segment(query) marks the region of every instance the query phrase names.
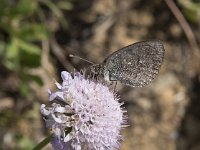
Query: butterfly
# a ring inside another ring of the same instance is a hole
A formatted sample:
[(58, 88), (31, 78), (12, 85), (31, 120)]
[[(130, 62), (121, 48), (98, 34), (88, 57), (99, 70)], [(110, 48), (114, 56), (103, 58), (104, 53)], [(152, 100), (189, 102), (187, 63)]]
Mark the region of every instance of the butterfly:
[(153, 78), (154, 80), (158, 74), (162, 64), (164, 56), (164, 47), (161, 41), (157, 40), (154, 40), (150, 41), (144, 41), (135, 43), (127, 46), (118, 50), (110, 55), (104, 60), (102, 64), (95, 64), (89, 67), (90, 72), (95, 75), (103, 77), (106, 81), (120, 81), (122, 84), (133, 87), (142, 87), (147, 85), (152, 82)]

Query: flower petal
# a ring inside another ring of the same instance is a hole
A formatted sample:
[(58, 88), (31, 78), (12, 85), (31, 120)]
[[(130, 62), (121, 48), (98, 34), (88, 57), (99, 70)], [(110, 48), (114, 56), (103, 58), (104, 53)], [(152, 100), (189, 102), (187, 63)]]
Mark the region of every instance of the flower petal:
[(71, 80), (72, 78), (71, 74), (65, 71), (62, 71), (61, 73), (61, 77), (63, 81), (66, 80)]

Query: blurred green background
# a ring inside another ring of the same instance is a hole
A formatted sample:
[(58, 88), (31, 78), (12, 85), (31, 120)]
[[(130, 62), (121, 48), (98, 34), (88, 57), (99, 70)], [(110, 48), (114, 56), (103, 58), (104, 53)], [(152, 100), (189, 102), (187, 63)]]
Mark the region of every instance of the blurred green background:
[[(0, 0), (0, 94), (0, 149), (5, 150), (26, 150), (31, 149), (45, 137), (48, 133), (40, 114), (39, 110), (41, 102), (48, 104), (48, 99), (47, 88), (53, 88), (55, 77), (59, 82), (60, 71), (65, 70), (72, 72), (76, 70), (87, 68), (90, 64), (79, 60), (67, 57), (70, 53), (100, 64), (108, 55), (120, 48), (138, 41), (154, 39), (159, 39), (163, 41), (166, 51), (164, 61), (158, 78), (149, 86), (142, 89), (126, 87), (118, 84), (117, 88), (121, 96), (121, 100), (125, 102), (125, 106), (128, 111), (129, 118), (128, 122), (130, 126), (122, 131), (125, 140), (122, 143), (121, 150), (147, 150), (151, 149), (158, 150), (168, 149), (173, 150), (177, 149), (184, 150), (200, 150), (200, 103), (200, 1), (196, 0), (157, 0), (153, 1), (143, 0), (128, 0), (124, 1), (116, 0), (29, 0)], [(50, 144), (44, 149), (51, 149)]]

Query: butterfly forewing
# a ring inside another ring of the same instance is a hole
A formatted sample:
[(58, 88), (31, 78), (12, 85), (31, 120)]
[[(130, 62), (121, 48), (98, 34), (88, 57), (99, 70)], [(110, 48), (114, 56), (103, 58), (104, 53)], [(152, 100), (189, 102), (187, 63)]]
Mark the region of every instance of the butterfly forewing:
[(111, 81), (119, 81), (124, 84), (127, 85), (134, 87), (140, 87), (148, 85), (157, 75), (159, 71), (164, 55), (164, 48), (161, 42), (159, 41), (143, 41), (145, 42), (140, 42), (130, 45), (119, 50), (110, 55), (104, 62), (103, 65), (103, 70), (104, 78), (106, 78), (110, 80)]

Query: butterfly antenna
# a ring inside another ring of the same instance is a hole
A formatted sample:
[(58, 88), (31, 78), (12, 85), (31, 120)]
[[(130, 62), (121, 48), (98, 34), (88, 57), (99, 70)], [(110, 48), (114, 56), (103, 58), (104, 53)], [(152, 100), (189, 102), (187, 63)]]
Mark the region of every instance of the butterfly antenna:
[(94, 65), (94, 63), (90, 61), (85, 59), (78, 56), (75, 56), (71, 54), (69, 54), (69, 57), (74, 58), (76, 58), (87, 62)]

